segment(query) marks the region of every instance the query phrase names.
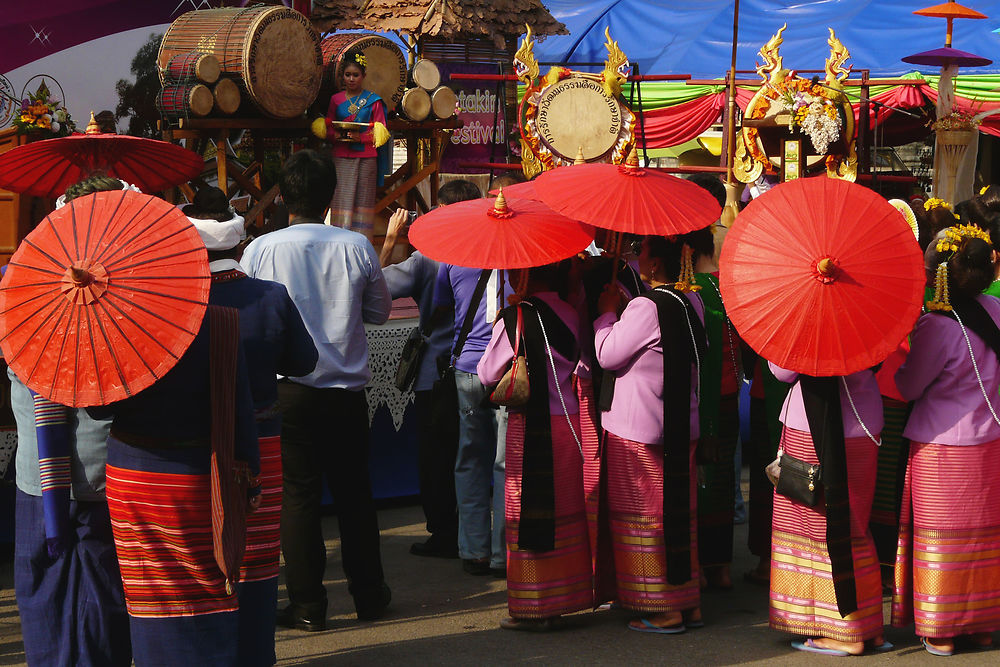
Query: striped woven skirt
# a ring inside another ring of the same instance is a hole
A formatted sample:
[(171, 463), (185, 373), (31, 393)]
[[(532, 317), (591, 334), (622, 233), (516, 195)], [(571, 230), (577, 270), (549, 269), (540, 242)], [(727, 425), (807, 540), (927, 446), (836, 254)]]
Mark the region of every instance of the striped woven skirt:
[(695, 440), (690, 442), (691, 562), (692, 579), (678, 586), (667, 582), (663, 518), (663, 449), (661, 445), (652, 445), (631, 441), (606, 432), (610, 529), (616, 572), (618, 602), (625, 608), (645, 613), (675, 612), (700, 607), (699, 573), (696, 520), (697, 510), (696, 475), (694, 460)]
[[(507, 551), (507, 581), (509, 614), (515, 618), (547, 618), (590, 608), (592, 604), (592, 570), (584, 505), (582, 465), (580, 452), (564, 415), (552, 415), (551, 420), (552, 447), (555, 501), (555, 550), (543, 552), (518, 549), (525, 420), (523, 412), (509, 412), (506, 441), (505, 506)], [(579, 420), (577, 415), (571, 415), (574, 430), (579, 434)]]
[(281, 440), (279, 435), (258, 438), (260, 458), (261, 505), (255, 512), (248, 514), (246, 547), (241, 572), (239, 592), (239, 664), (247, 666), (260, 665), (271, 665), (275, 663), (274, 640), (276, 617), (280, 545), (280, 520), (282, 492)]
[(149, 450), (131, 446), (112, 437), (108, 439), (107, 498), (130, 622), (134, 657), (137, 665), (236, 664), (238, 595), (226, 591), (226, 582), (213, 556), (208, 448), (185, 448)]
[(940, 638), (1000, 630), (1000, 440), (973, 446), (952, 446), (912, 442), (904, 486), (892, 611), (892, 625), (902, 627), (913, 621), (917, 636)]
[[(616, 599), (616, 584), (614, 572), (614, 560), (609, 532), (606, 490), (607, 483), (606, 458), (600, 444), (601, 431), (598, 425), (592, 379), (578, 377), (577, 392), (580, 409), (580, 435), (584, 457), (583, 466), (583, 479), (586, 511), (594, 580), (594, 604), (598, 605)], [(602, 498), (602, 474), (604, 491)]]
[(881, 435), (882, 444), (878, 452), (877, 477), (870, 523), (880, 561), (884, 565), (892, 566), (895, 560), (899, 520), (898, 512), (905, 462), (903, 451), (904, 440), (902, 434), (906, 420), (908, 404), (883, 395), (884, 426)]
[(337, 180), (335, 192), (331, 204), (331, 220), (333, 225), (363, 234), (371, 240), (373, 233), (375, 196), (377, 184), (377, 158), (352, 158), (334, 157)]
[[(772, 547), (770, 581), (770, 626), (774, 629), (798, 635), (819, 636), (845, 642), (860, 642), (880, 636), (883, 631), (881, 580), (875, 545), (868, 527), (876, 478), (877, 446), (867, 437), (845, 438), (850, 506), (851, 536), (858, 610), (842, 618), (838, 609), (827, 548), (825, 506), (808, 507), (775, 493), (773, 503)], [(810, 463), (818, 463), (810, 433), (784, 428), (780, 446), (791, 456)]]
[(723, 565), (731, 563), (733, 558), (734, 511), (735, 505), (735, 452), (739, 434), (738, 394), (720, 397), (718, 427), (718, 462), (699, 465), (701, 482), (698, 487), (698, 549), (701, 566)]

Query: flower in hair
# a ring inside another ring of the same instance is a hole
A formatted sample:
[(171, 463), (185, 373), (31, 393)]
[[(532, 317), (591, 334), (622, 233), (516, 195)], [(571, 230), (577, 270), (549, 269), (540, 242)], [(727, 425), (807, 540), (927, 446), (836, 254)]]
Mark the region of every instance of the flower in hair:
[(981, 196), (985, 194), (988, 189), (989, 189), (990, 185), (984, 185), (979, 191), (979, 195)]
[(360, 53), (356, 53), (354, 57), (355, 62), (361, 66), (367, 68), (367, 60), (364, 54)]
[(925, 211), (930, 211), (936, 208), (943, 207), (950, 211), (952, 207), (951, 208), (951, 204), (944, 200), (939, 198), (930, 198), (925, 201), (924, 206)]
[(969, 224), (963, 225), (955, 225), (944, 230), (944, 237), (938, 240), (936, 247), (937, 252), (954, 252), (958, 251), (959, 244), (965, 239), (970, 238), (977, 238), (991, 245), (991, 239), (990, 234), (975, 225)]

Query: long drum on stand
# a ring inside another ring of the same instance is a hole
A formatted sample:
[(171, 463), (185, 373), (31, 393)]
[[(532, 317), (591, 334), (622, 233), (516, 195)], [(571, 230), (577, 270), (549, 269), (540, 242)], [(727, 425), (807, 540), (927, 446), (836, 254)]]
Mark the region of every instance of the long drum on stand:
[(435, 117), (442, 119), (446, 119), (456, 115), (457, 96), (453, 90), (447, 86), (438, 86), (430, 95), (432, 111)]
[(404, 94), (400, 106), (403, 115), (409, 120), (418, 122), (424, 120), (429, 116), (431, 109), (431, 99), (427, 92), (422, 87), (408, 89)]
[(349, 52), (359, 51), (366, 57), (366, 73), (364, 81), (364, 88), (375, 93), (384, 101), (387, 111), (393, 111), (401, 101), (406, 90), (407, 78), (407, 71), (405, 58), (398, 46), (386, 37), (371, 34), (341, 33), (324, 38), (321, 44), (323, 58), (323, 79), (319, 100), (325, 110), (329, 103), (329, 98), (343, 88), (341, 79), (344, 67), (347, 63), (345, 57)]
[(322, 78), (322, 61), (318, 36), (307, 18), (300, 13), (282, 6), (257, 6), (252, 7), (210, 9), (187, 12), (175, 20), (164, 35), (158, 55), (158, 65), (163, 69), (175, 55), (193, 52), (210, 53), (218, 58), (222, 73), (233, 75), (245, 90), (248, 98), (263, 114), (276, 118), (294, 118), (306, 111), (316, 98)]
[(212, 91), (203, 84), (168, 84), (162, 88), (157, 98), (157, 106), (163, 116), (171, 118), (204, 117), (211, 113), (214, 102)]
[(426, 59), (418, 59), (411, 70), (410, 74), (410, 78), (413, 84), (426, 90), (431, 91), (435, 89), (440, 85), (441, 79), (440, 71), (437, 65), (431, 61)]
[(218, 58), (212, 54), (193, 52), (174, 55), (165, 66), (159, 70), (161, 85), (182, 83), (181, 84), (200, 82), (208, 84), (213, 84), (219, 79), (221, 68)]
[(242, 100), (239, 88), (233, 80), (228, 78), (223, 78), (212, 88), (215, 104), (215, 110), (223, 114), (228, 115), (234, 114), (238, 109)]

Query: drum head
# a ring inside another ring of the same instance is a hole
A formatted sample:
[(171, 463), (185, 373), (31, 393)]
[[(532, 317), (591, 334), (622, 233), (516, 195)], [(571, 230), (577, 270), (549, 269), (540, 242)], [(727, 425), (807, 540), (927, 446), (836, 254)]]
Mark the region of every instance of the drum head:
[(561, 81), (546, 88), (539, 99), (536, 123), (539, 138), (553, 153), (571, 162), (581, 148), (586, 161), (597, 160), (611, 151), (618, 140), (622, 125), (622, 110), (617, 100), (606, 95), (598, 82), (581, 78), (572, 78)]
[(446, 119), (454, 116), (457, 102), (457, 97), (454, 91), (450, 88), (446, 86), (440, 86), (431, 93), (431, 104), (434, 115), (440, 119)]
[(251, 38), (247, 40), (244, 52), (244, 76), (252, 98), (265, 114), (279, 118), (291, 118), (301, 115), (312, 103), (318, 94), (322, 75), (322, 62), (318, 37), (308, 20), (302, 14), (283, 7), (272, 7), (262, 12), (250, 29)]
[(404, 93), (401, 103), (401, 108), (404, 114), (409, 120), (416, 121), (421, 121), (427, 118), (431, 110), (431, 102), (430, 97), (424, 89), (420, 88), (411, 88)]
[(412, 77), (414, 84), (427, 90), (433, 90), (440, 85), (441, 77), (439, 69), (436, 64), (429, 60), (421, 59), (414, 64), (412, 72)]

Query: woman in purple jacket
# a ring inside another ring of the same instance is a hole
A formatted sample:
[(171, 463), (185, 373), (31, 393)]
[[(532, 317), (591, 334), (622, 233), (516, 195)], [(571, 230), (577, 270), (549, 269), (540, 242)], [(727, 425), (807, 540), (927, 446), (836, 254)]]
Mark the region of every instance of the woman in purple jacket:
[(681, 293), (690, 286), (679, 282), (683, 255), (690, 269), (690, 251), (682, 244), (651, 236), (644, 239), (638, 261), (641, 278), (653, 289), (629, 302), (623, 311), (620, 291), (614, 286), (607, 287), (599, 302), (600, 317), (594, 322), (596, 359), (616, 383), (610, 410), (602, 413), (608, 477), (607, 488), (610, 529), (620, 606), (642, 614), (627, 627), (642, 632), (673, 634), (704, 625), (701, 619), (696, 527), (695, 447), (699, 433), (698, 400), (698, 360), (705, 347), (703, 303), (694, 293)]
[(894, 627), (913, 623), (927, 651), (935, 655), (952, 655), (958, 642), (972, 649), (992, 648), (991, 633), (1000, 628), (1000, 458), (1000, 329), (1000, 300), (980, 293), (992, 283), (996, 258), (987, 233), (974, 226), (956, 226), (944, 231), (927, 250), (928, 264), (936, 275), (936, 294), (910, 336), (911, 351), (895, 377), (900, 393), (914, 404), (903, 435), (911, 441), (901, 510), (892, 619)]

